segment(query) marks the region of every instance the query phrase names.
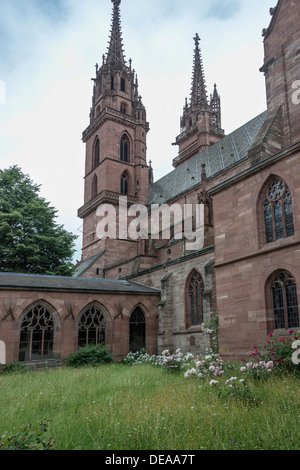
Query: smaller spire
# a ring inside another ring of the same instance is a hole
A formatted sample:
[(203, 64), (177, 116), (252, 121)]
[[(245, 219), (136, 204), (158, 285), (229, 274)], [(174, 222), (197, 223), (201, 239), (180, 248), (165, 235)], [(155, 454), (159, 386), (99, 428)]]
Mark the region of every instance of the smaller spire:
[(208, 101), (207, 94), (206, 85), (202, 60), (201, 51), (199, 46), (200, 40), (198, 33), (197, 33), (194, 39), (195, 43), (194, 58), (194, 64), (192, 84), (191, 93), (191, 105), (197, 105), (205, 109), (208, 105)]
[(213, 124), (215, 128), (221, 129), (221, 103), (220, 96), (218, 93), (216, 84), (214, 84), (214, 89), (213, 93), (210, 97), (210, 104), (213, 114)]

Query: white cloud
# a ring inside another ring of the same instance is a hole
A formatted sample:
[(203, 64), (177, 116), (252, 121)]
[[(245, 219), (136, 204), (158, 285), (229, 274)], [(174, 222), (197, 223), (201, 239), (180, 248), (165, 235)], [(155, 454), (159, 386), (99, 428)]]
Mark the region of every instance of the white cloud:
[[(0, 0), (0, 40), (2, 45), (0, 55), (0, 81), (6, 84), (6, 105), (0, 105), (0, 165), (2, 169), (17, 163), (37, 183), (42, 185), (42, 195), (58, 209), (60, 223), (64, 224), (66, 229), (80, 235), (77, 230), (81, 223), (76, 211), (83, 204), (83, 183), (85, 150), (81, 138), (82, 131), (88, 126), (92, 91), (91, 78), (94, 74), (94, 63), (101, 63), (102, 54), (106, 52), (111, 22), (111, 1), (105, 0)], [(212, 92), (214, 82), (217, 82), (222, 101), (223, 123), (226, 132), (230, 132), (265, 109), (264, 77), (258, 70), (263, 62), (263, 46), (261, 30), (269, 24), (269, 0), (218, 1), (212, 0), (151, 0), (123, 0), (121, 7), (123, 38), (126, 57), (132, 59), (139, 78), (140, 92), (147, 110), (151, 130), (148, 136), (148, 158), (152, 160), (156, 180), (172, 169), (172, 160), (176, 155), (177, 148), (171, 145), (179, 131), (179, 121), (185, 98), (190, 92), (194, 46), (193, 37), (197, 31), (200, 35), (208, 92)], [(81, 237), (79, 238), (77, 260), (80, 256)]]

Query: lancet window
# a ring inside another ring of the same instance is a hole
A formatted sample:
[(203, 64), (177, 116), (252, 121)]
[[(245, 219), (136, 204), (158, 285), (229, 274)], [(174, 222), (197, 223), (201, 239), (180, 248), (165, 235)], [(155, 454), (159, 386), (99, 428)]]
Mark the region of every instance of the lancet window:
[(294, 235), (294, 223), (292, 201), (291, 194), (288, 187), (283, 181), (278, 179), (269, 187), (264, 203), (264, 211), (265, 227), (266, 243), (270, 243), (274, 241), (289, 237)]

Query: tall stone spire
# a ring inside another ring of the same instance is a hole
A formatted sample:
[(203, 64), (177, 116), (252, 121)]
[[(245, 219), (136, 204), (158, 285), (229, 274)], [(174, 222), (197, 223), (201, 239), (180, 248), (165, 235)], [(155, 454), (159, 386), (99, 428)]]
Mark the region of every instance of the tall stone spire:
[(191, 93), (191, 106), (199, 106), (202, 108), (206, 108), (208, 104), (207, 92), (202, 59), (201, 52), (199, 45), (200, 39), (197, 33), (194, 39), (195, 43), (194, 58), (194, 63), (192, 84)]
[(179, 145), (179, 155), (173, 161), (173, 166), (176, 167), (195, 155), (199, 153), (218, 141), (224, 136), (224, 132), (221, 128), (221, 106), (220, 97), (215, 86), (209, 102), (207, 91), (201, 52), (199, 45), (200, 41), (200, 37), (197, 33), (194, 38), (195, 45), (194, 54), (193, 72), (190, 102), (186, 98), (180, 122), (181, 134), (176, 137), (176, 141), (173, 145)]
[(108, 50), (106, 61), (107, 64), (112, 63), (120, 63), (125, 66), (125, 61), (122, 40), (121, 24), (120, 15), (120, 10), (119, 5), (120, 7), (121, 0), (111, 0), (113, 4), (112, 23), (110, 40)]

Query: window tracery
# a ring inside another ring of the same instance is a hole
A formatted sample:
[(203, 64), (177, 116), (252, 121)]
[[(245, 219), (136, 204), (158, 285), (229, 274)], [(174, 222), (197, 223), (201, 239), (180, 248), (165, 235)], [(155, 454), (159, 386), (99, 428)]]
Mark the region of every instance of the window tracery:
[(294, 235), (294, 224), (292, 202), (290, 191), (286, 184), (281, 180), (276, 180), (269, 188), (264, 203), (264, 211), (265, 227), (266, 243), (270, 243), (274, 241), (289, 237)]

